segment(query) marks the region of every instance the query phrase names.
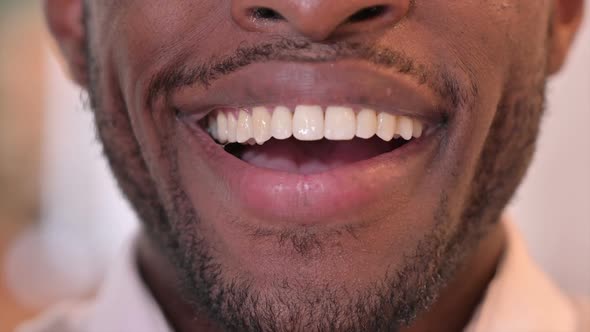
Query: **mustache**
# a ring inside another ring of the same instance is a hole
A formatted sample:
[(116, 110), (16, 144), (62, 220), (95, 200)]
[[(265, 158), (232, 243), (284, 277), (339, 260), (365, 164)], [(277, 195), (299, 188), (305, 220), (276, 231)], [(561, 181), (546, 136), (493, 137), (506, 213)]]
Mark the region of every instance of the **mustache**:
[(315, 44), (308, 41), (285, 39), (249, 46), (240, 46), (230, 55), (218, 57), (213, 57), (200, 64), (192, 65), (187, 64), (184, 59), (180, 59), (163, 68), (150, 78), (147, 93), (147, 106), (160, 96), (167, 96), (180, 88), (190, 86), (199, 86), (206, 89), (218, 79), (253, 64), (274, 61), (308, 63), (323, 63), (347, 60), (361, 60), (382, 68), (395, 71), (401, 74), (409, 76), (420, 85), (425, 85), (451, 106), (457, 108), (468, 104), (477, 94), (477, 87), (473, 84), (474, 80), (469, 77), (470, 84), (462, 84), (457, 74), (448, 68), (437, 66), (430, 66), (417, 62), (402, 51), (355, 42), (341, 42), (330, 44)]

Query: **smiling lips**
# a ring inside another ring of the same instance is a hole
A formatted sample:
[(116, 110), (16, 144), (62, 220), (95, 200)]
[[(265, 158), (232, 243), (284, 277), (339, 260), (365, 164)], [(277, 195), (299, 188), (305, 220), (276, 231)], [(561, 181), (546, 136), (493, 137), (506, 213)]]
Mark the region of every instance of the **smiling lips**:
[[(370, 206), (400, 202), (407, 198), (399, 193), (412, 193), (428, 173), (429, 164), (436, 158), (439, 139), (446, 128), (446, 103), (427, 86), (418, 84), (406, 75), (384, 72), (361, 61), (333, 63), (289, 63), (275, 62), (251, 65), (217, 80), (209, 86), (188, 86), (177, 91), (168, 99), (193, 139), (182, 140), (187, 144), (181, 146), (187, 179), (203, 171), (215, 181), (212, 191), (233, 204), (234, 213), (252, 218), (261, 223), (274, 224), (278, 221), (290, 223), (323, 224), (354, 222), (360, 214), (372, 214)], [(194, 169), (195, 164), (207, 166), (199, 170)]]

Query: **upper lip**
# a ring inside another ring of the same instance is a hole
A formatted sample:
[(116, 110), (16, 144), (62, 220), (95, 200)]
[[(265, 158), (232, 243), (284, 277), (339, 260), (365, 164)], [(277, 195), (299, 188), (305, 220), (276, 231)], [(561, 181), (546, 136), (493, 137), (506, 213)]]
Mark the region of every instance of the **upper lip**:
[(168, 101), (181, 117), (188, 116), (197, 120), (204, 117), (211, 111), (221, 108), (247, 108), (257, 106), (293, 106), (301, 104), (326, 106), (333, 105), (353, 106), (358, 108), (367, 107), (380, 111), (413, 117), (434, 125), (441, 123), (445, 116), (444, 101), (425, 85), (418, 82), (408, 75), (388, 72), (359, 61), (340, 61), (331, 63), (298, 63), (278, 62), (256, 63), (220, 78), (208, 86), (200, 86), (196, 85), (181, 87), (172, 92)]

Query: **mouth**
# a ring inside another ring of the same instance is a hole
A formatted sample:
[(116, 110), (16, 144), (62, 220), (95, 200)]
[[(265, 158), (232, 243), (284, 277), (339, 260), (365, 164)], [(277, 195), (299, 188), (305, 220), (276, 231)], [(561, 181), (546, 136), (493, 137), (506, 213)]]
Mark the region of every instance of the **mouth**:
[(279, 106), (258, 106), (250, 108), (217, 108), (198, 124), (228, 153), (239, 159), (256, 167), (297, 174), (315, 174), (329, 171), (336, 168), (373, 158), (400, 148), (430, 134), (434, 130), (426, 126), (421, 120), (407, 116), (393, 114), (366, 107), (358, 108), (343, 106), (296, 105), (295, 107)]
[[(427, 190), (432, 167), (438, 155), (438, 147), (445, 134), (447, 114), (445, 104), (427, 88), (402, 75), (393, 76), (357, 63), (315, 64), (255, 64), (220, 79), (210, 86), (201, 88), (189, 87), (175, 92), (169, 99), (167, 109), (176, 109), (183, 141), (179, 146), (180, 168), (188, 184), (189, 195), (195, 200), (205, 200), (210, 204), (230, 204), (225, 208), (241, 219), (272, 226), (278, 221), (299, 225), (351, 224), (363, 220), (383, 219), (391, 206), (404, 206), (423, 190)], [(206, 179), (208, 189), (203, 189), (196, 179)], [(195, 169), (196, 164), (205, 168)]]

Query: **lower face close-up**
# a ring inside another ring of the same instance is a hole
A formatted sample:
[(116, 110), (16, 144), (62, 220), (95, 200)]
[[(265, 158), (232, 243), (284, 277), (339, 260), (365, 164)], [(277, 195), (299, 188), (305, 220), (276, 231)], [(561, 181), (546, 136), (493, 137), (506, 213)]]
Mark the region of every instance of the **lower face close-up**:
[[(445, 301), (445, 289), (472, 274), (485, 281), (504, 243), (498, 232), (502, 212), (524, 175), (532, 157), (543, 111), (545, 81), (563, 62), (563, 37), (555, 22), (568, 8), (557, 8), (558, 1), (441, 1), (401, 0), (371, 1), (173, 0), (113, 1), (80, 1), (83, 20), (73, 75), (87, 89), (106, 156), (122, 189), (138, 213), (146, 232), (139, 254), (155, 258), (141, 263), (148, 285), (182, 279), (182, 285), (170, 291), (184, 294), (182, 302), (226, 329), (240, 331), (392, 331), (420, 319), (436, 300)], [(480, 287), (467, 281), (464, 289)]]

